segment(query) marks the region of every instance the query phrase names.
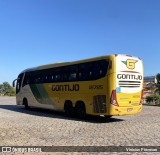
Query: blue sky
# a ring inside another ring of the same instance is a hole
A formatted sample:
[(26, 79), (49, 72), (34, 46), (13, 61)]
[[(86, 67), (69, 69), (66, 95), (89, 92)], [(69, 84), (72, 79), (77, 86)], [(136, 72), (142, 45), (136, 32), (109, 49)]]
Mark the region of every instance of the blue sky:
[(21, 71), (27, 68), (50, 63), (55, 62), (70, 61), (115, 53), (130, 54), (142, 58), (144, 65), (144, 69), (145, 75), (153, 75), (160, 72), (160, 0), (13, 0), (0, 0), (0, 83), (7, 81), (10, 83), (14, 80)]

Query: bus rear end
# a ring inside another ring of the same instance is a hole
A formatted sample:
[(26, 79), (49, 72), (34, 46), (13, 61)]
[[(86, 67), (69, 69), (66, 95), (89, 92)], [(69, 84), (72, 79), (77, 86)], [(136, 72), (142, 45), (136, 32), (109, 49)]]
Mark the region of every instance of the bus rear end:
[(115, 85), (113, 89), (114, 90), (111, 90), (110, 100), (111, 108), (110, 115), (123, 115), (134, 114), (142, 111), (142, 104), (143, 84), (143, 64), (141, 59), (128, 55), (115, 55), (115, 69), (114, 76), (116, 80), (115, 81)]

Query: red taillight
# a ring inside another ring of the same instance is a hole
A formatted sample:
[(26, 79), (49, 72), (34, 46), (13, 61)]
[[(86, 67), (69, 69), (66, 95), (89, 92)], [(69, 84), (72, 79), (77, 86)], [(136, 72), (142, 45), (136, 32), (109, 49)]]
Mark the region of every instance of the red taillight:
[(116, 94), (116, 90), (112, 90), (111, 99), (110, 100), (111, 104), (116, 105), (114, 106), (119, 106), (117, 100)]
[(140, 104), (144, 103), (143, 102), (143, 95), (144, 91), (142, 89), (141, 95)]

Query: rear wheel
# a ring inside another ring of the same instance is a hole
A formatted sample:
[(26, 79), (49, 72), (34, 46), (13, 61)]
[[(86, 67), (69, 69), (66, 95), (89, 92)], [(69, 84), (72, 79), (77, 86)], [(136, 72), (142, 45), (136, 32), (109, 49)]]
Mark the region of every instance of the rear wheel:
[(74, 114), (74, 109), (72, 105), (72, 102), (70, 101), (66, 101), (64, 107), (65, 114), (68, 116), (73, 116)]
[(85, 106), (83, 102), (78, 102), (75, 107), (76, 116), (79, 118), (84, 119), (86, 116), (86, 110)]
[(29, 110), (30, 108), (28, 104), (28, 101), (25, 97), (23, 100), (23, 105), (24, 105), (26, 110)]

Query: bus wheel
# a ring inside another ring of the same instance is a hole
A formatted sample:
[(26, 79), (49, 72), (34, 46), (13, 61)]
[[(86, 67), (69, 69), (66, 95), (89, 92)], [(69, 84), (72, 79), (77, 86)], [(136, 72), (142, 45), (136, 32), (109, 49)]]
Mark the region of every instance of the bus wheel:
[(64, 107), (65, 114), (68, 116), (73, 116), (74, 114), (74, 109), (72, 105), (72, 102), (70, 101), (66, 101)]
[(23, 101), (23, 105), (24, 105), (26, 110), (29, 110), (31, 108), (28, 106), (28, 102), (26, 98), (24, 98)]
[(78, 102), (75, 107), (76, 116), (81, 119), (84, 119), (86, 116), (86, 110), (85, 106), (83, 102)]

